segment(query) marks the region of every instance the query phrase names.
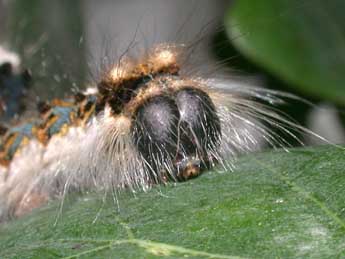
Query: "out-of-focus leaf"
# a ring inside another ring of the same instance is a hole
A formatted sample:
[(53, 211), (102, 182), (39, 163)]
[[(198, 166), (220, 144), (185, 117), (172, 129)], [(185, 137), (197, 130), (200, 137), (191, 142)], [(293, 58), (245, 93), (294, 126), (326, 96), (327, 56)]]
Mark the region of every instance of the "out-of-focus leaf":
[(344, 17), (345, 1), (341, 0), (324, 1), (320, 0), (307, 1), (295, 0), (268, 0), (264, 1), (254, 0), (238, 0), (232, 7), (226, 17), (226, 28), (229, 36), (235, 46), (246, 56), (298, 89), (314, 96), (334, 101), (340, 104), (345, 104), (345, 21)]

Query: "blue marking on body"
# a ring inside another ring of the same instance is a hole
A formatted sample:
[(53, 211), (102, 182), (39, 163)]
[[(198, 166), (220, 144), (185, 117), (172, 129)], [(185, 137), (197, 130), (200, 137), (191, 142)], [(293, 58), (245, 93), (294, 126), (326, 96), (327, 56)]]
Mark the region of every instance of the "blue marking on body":
[(61, 128), (66, 124), (71, 124), (71, 119), (70, 117), (71, 113), (75, 112), (76, 110), (76, 108), (74, 106), (70, 107), (55, 106), (54, 108), (53, 106), (51, 113), (59, 118), (57, 120), (48, 130), (48, 135), (51, 136), (60, 132)]
[(97, 99), (98, 98), (94, 95), (88, 95), (87, 97), (87, 101), (94, 103), (96, 103)]
[(19, 148), (24, 138), (26, 137), (30, 139), (33, 138), (33, 134), (32, 129), (37, 125), (34, 123), (27, 123), (20, 126), (15, 127), (10, 129), (9, 132), (11, 134), (17, 134), (17, 135), (13, 143), (9, 149), (8, 152), (8, 154), (11, 158)]

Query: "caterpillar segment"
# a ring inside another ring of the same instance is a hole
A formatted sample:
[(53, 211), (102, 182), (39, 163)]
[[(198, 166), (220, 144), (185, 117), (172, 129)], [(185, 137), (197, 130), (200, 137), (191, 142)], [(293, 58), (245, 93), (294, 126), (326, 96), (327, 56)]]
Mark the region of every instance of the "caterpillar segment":
[[(11, 208), (7, 208), (3, 204), (2, 209), (7, 210), (11, 209), (16, 216), (25, 214), (26, 210), (31, 210), (29, 203), (40, 203), (47, 200), (49, 194), (41, 194), (40, 191), (31, 190), (40, 177), (40, 173), (42, 173), (58, 162), (59, 156), (57, 157), (58, 152), (51, 150), (58, 148), (63, 152), (64, 146), (57, 147), (57, 143), (65, 144), (63, 140), (76, 127), (84, 127), (92, 116), (95, 109), (96, 101), (95, 96), (83, 95), (83, 100), (77, 99), (81, 94), (75, 96), (64, 100), (55, 99), (48, 103), (39, 103), (38, 106), (39, 115), (37, 119), (22, 123), (17, 126), (2, 131), (0, 150), (0, 171), (2, 175), (3, 186), (0, 190), (4, 196), (9, 199)], [(34, 189), (39, 189), (36, 185)], [(35, 208), (41, 204), (36, 204)], [(23, 200), (25, 194), (27, 197)]]

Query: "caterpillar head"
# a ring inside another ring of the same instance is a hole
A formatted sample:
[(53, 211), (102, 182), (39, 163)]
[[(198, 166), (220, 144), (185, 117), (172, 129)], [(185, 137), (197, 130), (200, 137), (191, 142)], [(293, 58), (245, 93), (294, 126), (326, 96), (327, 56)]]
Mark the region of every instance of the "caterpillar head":
[(181, 58), (183, 52), (169, 45), (160, 45), (138, 62), (125, 59), (123, 67), (116, 65), (98, 84), (97, 106), (104, 110), (104, 126), (99, 138), (101, 144), (95, 153), (95, 157), (99, 157), (99, 153), (106, 153), (100, 156), (101, 162), (92, 164), (106, 164), (106, 168), (97, 171), (107, 171), (106, 175), (110, 175), (116, 170), (114, 182), (127, 186), (143, 186), (151, 182), (163, 182), (168, 179), (185, 180), (199, 175), (202, 171), (218, 164), (225, 169), (232, 168), (237, 155), (250, 152), (259, 148), (261, 139), (274, 147), (286, 146), (286, 141), (274, 129), (295, 138), (293, 129), (305, 131), (303, 127), (291, 122), (283, 116), (273, 111), (266, 103), (272, 105), (282, 103), (282, 98), (290, 96), (283, 93), (237, 84), (229, 85), (227, 81), (194, 77), (179, 69), (185, 67)]
[(138, 150), (154, 171), (162, 174), (167, 173), (167, 176), (180, 180), (185, 180), (199, 175), (202, 170), (209, 167), (210, 163), (216, 158), (211, 156), (216, 150), (219, 144), (221, 132), (220, 122), (214, 105), (209, 96), (201, 90), (190, 86), (186, 86), (169, 95), (165, 94), (158, 95), (147, 99), (138, 107), (133, 116), (133, 125), (131, 131)]
[(108, 74), (102, 79), (98, 85), (101, 103), (111, 108), (114, 117), (126, 117), (131, 121), (130, 134), (133, 144), (136, 148), (154, 182), (164, 181), (168, 179), (179, 180), (185, 180), (199, 175), (202, 171), (215, 163), (217, 150), (220, 141), (221, 131), (220, 121), (213, 102), (207, 93), (196, 80), (185, 80), (180, 76), (179, 49), (170, 45), (160, 45), (149, 52), (145, 58), (133, 65), (133, 62), (125, 62), (126, 70), (117, 65), (110, 69)]

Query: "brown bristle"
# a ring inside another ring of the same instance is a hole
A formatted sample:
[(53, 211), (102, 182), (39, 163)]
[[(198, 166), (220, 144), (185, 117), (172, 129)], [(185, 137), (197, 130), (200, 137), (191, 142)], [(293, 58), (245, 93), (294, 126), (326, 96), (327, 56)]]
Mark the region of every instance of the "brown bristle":
[(8, 130), (9, 129), (5, 126), (0, 124), (0, 136), (1, 136), (5, 135)]
[(112, 88), (111, 82), (107, 81), (108, 80), (103, 80), (97, 84), (97, 88), (99, 93), (101, 94), (99, 95), (105, 96), (109, 94), (111, 92)]
[(52, 107), (51, 106), (49, 103), (44, 101), (39, 101), (41, 102), (38, 102), (37, 106), (38, 112), (42, 115), (46, 114)]
[(97, 87), (101, 95), (109, 95), (109, 93), (127, 92), (122, 88), (126, 88), (129, 91), (134, 91), (142, 85), (154, 78), (165, 74), (170, 75), (178, 75), (180, 68), (178, 61), (180, 54), (178, 49), (176, 46), (164, 45), (158, 45), (135, 64), (127, 59), (119, 65), (117, 64), (110, 68), (107, 73), (105, 73)]
[(136, 95), (136, 98), (131, 99), (125, 106), (124, 108), (124, 112), (130, 114), (134, 114), (138, 107), (140, 107), (146, 100), (158, 95), (165, 93), (165, 90), (162, 90), (159, 83), (155, 80), (150, 82), (144, 86), (146, 87), (140, 89)]
[(3, 158), (1, 152), (0, 154), (0, 165), (4, 167), (8, 167), (10, 163), (10, 160)]
[(164, 46), (158, 46), (152, 50), (149, 56), (148, 63), (150, 67), (151, 73), (156, 75), (160, 74), (165, 73), (173, 75), (178, 73), (180, 69), (178, 62), (179, 56), (180, 54), (176, 46), (172, 46), (166, 45), (168, 46), (162, 45)]
[(69, 107), (74, 106), (74, 102), (72, 100), (68, 99), (67, 100), (55, 98), (56, 99), (51, 100), (50, 103), (51, 106)]
[(78, 92), (74, 95), (74, 99), (76, 103), (80, 103), (86, 99), (86, 95), (80, 92)]

